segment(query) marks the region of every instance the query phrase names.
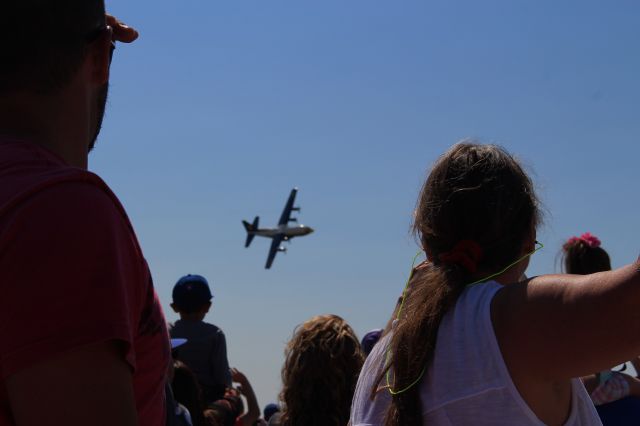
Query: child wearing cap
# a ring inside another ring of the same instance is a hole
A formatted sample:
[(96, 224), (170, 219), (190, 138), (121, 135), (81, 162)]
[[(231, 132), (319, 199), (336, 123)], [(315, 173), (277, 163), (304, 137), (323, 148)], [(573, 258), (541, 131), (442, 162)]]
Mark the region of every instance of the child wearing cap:
[(220, 328), (204, 321), (204, 317), (210, 311), (212, 295), (207, 281), (203, 276), (190, 274), (181, 278), (174, 287), (172, 296), (173, 300), (171, 306), (174, 311), (180, 315), (180, 319), (169, 327), (170, 334), (173, 339), (179, 338), (188, 340), (179, 348), (178, 359), (186, 364), (195, 374), (203, 390), (203, 398), (207, 404), (223, 397), (226, 387), (231, 386), (231, 375), (228, 363), (225, 336)]

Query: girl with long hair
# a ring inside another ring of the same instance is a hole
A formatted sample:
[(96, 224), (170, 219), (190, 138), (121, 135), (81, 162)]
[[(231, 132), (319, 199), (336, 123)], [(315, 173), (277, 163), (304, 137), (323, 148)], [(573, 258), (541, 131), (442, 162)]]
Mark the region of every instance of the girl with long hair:
[(640, 335), (640, 275), (637, 264), (593, 275), (547, 275), (521, 281), (532, 254), (537, 251), (536, 229), (540, 221), (539, 205), (530, 179), (516, 159), (498, 146), (463, 143), (454, 146), (436, 162), (422, 189), (415, 213), (414, 229), (428, 260), (412, 277), (391, 330), (375, 347), (363, 367), (352, 406), (351, 422), (353, 426), (366, 425), (600, 425), (600, 421), (579, 377), (624, 361), (640, 353), (640, 339), (631, 337)]

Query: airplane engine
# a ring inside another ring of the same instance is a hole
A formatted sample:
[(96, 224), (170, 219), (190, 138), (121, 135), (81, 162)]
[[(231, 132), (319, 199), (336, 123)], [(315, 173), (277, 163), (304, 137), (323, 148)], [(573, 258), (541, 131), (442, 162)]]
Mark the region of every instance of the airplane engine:
[(281, 246), (278, 248), (278, 252), (285, 252), (285, 253), (287, 252), (287, 248), (283, 246)]

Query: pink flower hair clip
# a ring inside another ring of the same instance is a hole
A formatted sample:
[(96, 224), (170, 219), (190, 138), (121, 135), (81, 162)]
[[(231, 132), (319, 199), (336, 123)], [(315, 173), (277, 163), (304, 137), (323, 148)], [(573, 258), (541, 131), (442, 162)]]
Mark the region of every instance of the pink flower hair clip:
[(564, 249), (567, 250), (572, 247), (581, 242), (585, 244), (588, 248), (597, 248), (601, 246), (601, 241), (595, 236), (589, 232), (585, 232), (579, 237), (574, 236), (568, 239), (566, 243), (563, 246)]
[(585, 243), (588, 247), (593, 248), (597, 248), (601, 246), (601, 241), (595, 236), (589, 232), (586, 232), (581, 235), (579, 239)]
[(582, 240), (578, 237), (572, 236), (574, 237), (569, 238), (564, 245), (566, 249), (567, 248), (570, 247), (580, 242)]

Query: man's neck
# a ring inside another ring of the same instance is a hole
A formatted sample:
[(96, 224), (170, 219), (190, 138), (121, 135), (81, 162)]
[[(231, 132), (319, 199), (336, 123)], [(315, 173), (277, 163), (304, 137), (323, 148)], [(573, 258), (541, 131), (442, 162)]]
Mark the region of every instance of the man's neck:
[(0, 98), (0, 135), (30, 142), (43, 147), (58, 155), (69, 165), (86, 169), (88, 161), (87, 143), (86, 143), (88, 131), (81, 124), (87, 122), (81, 115), (81, 111), (70, 103), (59, 97), (46, 97), (29, 94), (18, 94), (8, 97)]

